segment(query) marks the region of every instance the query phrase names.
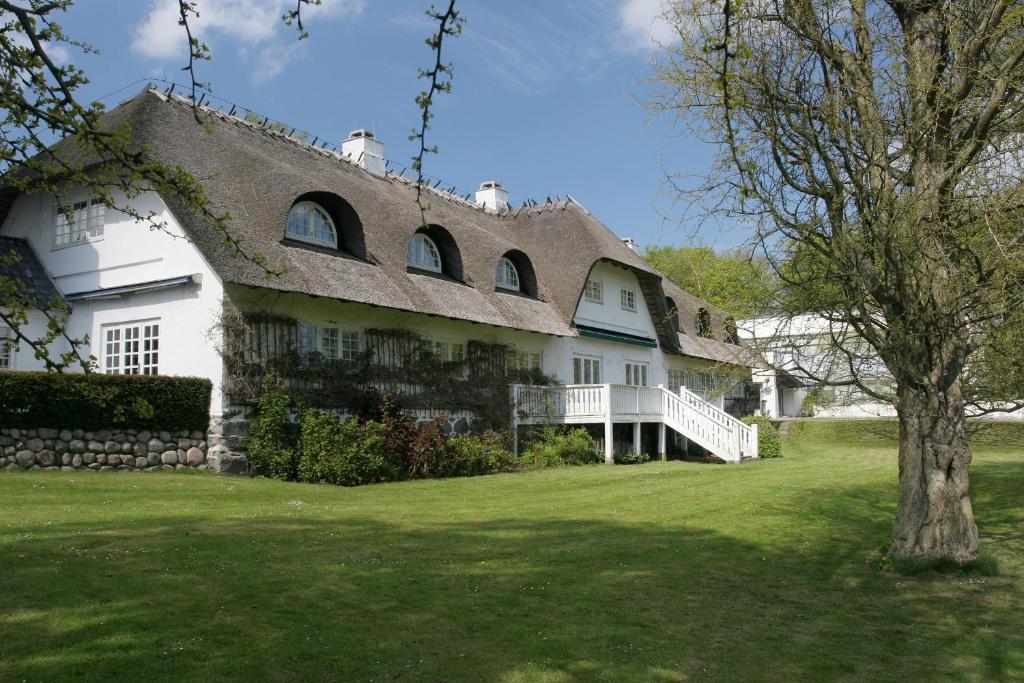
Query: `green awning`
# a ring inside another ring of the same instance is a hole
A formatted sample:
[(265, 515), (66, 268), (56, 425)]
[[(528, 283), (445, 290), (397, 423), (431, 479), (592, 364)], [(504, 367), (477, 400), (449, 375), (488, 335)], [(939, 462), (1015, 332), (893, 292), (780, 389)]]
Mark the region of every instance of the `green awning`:
[(657, 342), (655, 339), (597, 328), (577, 325), (577, 329), (581, 336), (653, 348), (657, 348)]

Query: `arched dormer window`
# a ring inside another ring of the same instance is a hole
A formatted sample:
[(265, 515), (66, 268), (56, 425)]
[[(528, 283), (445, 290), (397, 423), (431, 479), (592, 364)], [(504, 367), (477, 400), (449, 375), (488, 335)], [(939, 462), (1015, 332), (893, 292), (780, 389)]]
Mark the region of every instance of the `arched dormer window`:
[(329, 214), (319, 205), (310, 201), (300, 201), (293, 206), (288, 214), (287, 231), (287, 237), (318, 245), (337, 248), (337, 234), (334, 223)]
[(504, 253), (498, 262), (495, 279), (496, 289), (507, 292), (516, 292), (523, 295), (539, 299), (539, 292), (536, 274), (529, 258), (523, 251), (513, 249)]
[(413, 237), (410, 243), (407, 258), (409, 266), (438, 273), (442, 273), (442, 262), (439, 250), (433, 240), (426, 233), (418, 232)]
[(514, 263), (508, 257), (503, 257), (499, 260), (496, 272), (496, 286), (500, 288), (515, 291), (520, 291), (520, 279), (518, 271)]

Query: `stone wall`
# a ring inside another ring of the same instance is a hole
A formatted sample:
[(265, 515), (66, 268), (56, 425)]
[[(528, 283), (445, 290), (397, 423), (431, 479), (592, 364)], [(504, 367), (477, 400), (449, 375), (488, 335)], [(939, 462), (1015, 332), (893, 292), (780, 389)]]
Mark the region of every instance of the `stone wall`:
[(42, 428), (33, 429), (0, 428), (0, 467), (8, 469), (36, 469), (98, 471), (133, 470), (207, 469), (207, 434), (201, 431), (154, 432), (134, 429), (83, 431)]

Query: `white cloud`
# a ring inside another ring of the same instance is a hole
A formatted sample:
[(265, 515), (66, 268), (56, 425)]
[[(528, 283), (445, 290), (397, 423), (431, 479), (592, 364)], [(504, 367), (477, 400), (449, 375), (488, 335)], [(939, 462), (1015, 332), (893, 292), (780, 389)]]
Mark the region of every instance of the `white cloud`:
[[(287, 63), (300, 52), (294, 27), (290, 28), (283, 24), (282, 15), (287, 11), (295, 8), (295, 0), (198, 0), (198, 17), (190, 17), (190, 25), (193, 35), (213, 48), (223, 39), (237, 43), (241, 56), (256, 67), (254, 76), (261, 79), (272, 77), (281, 71)], [(135, 28), (132, 44), (133, 51), (146, 57), (162, 60), (187, 58), (187, 39), (183, 30), (178, 24), (179, 13), (177, 0), (153, 0), (146, 15)], [(356, 16), (365, 9), (366, 0), (324, 0), (323, 5), (303, 7), (303, 19), (308, 29), (318, 20)]]
[(671, 42), (675, 34), (674, 29), (665, 18), (665, 0), (627, 0), (619, 7), (619, 31), (627, 49), (636, 50), (647, 50), (654, 49), (659, 45)]

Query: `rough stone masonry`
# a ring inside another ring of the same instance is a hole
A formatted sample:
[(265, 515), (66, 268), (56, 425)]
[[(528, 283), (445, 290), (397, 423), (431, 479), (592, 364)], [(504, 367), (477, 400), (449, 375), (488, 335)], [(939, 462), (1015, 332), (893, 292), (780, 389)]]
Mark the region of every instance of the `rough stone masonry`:
[(111, 471), (175, 469), (207, 469), (207, 444), (205, 431), (153, 432), (133, 429), (84, 431), (80, 429), (62, 430), (41, 427), (34, 429), (0, 428), (0, 466), (6, 469), (41, 469), (75, 471)]

